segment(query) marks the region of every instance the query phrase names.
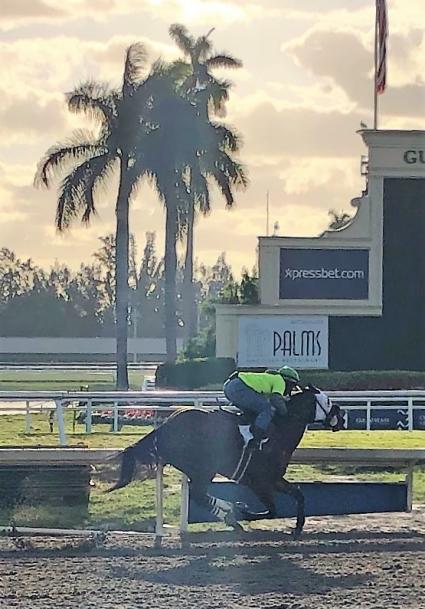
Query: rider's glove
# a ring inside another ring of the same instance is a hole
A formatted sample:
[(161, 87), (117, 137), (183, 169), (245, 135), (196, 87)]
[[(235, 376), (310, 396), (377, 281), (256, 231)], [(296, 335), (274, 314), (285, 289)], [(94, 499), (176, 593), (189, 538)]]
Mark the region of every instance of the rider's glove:
[(278, 394), (272, 394), (270, 398), (270, 401), (277, 414), (280, 416), (285, 417), (288, 415), (287, 403), (288, 399)]

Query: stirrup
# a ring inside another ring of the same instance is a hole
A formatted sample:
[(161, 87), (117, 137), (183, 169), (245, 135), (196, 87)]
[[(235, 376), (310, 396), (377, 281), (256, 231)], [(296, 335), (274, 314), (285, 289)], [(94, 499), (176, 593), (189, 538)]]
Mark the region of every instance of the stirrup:
[(249, 441), (248, 446), (253, 450), (257, 450), (261, 451), (266, 443), (271, 439), (267, 436), (259, 437), (258, 435), (256, 438), (255, 434), (252, 439)]

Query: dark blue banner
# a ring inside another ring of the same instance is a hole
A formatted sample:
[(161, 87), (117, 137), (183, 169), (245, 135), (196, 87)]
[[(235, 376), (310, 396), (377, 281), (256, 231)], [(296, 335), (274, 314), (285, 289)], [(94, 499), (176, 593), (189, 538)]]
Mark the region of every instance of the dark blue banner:
[[(305, 482), (298, 485), (305, 497), (305, 512), (307, 516), (336, 515), (346, 514), (382, 512), (404, 511), (408, 508), (407, 485), (398, 483), (358, 482)], [(250, 489), (232, 482), (212, 482), (208, 489), (209, 494), (233, 503), (240, 502), (245, 503), (252, 511), (264, 511), (265, 507), (253, 493)], [(276, 506), (276, 518), (295, 517), (297, 513), (295, 500), (286, 494), (280, 493), (275, 493), (274, 498)], [(189, 523), (212, 522), (219, 520), (204, 507), (199, 505), (189, 494), (189, 510), (188, 519)], [(243, 520), (245, 514), (236, 512), (237, 518)]]
[[(389, 430), (408, 429), (408, 413), (407, 409), (375, 409), (371, 408), (370, 427), (371, 430)], [(366, 417), (366, 410), (364, 409), (348, 410), (348, 423), (347, 428), (350, 429), (364, 430), (367, 428)]]
[(352, 299), (357, 300), (368, 299), (369, 271), (369, 251), (357, 249), (312, 249), (280, 248), (280, 270), (279, 299)]

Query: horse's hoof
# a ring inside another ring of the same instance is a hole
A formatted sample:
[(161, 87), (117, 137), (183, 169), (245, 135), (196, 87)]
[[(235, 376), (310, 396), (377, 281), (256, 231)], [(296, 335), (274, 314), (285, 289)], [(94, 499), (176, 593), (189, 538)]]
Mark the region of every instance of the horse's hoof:
[(294, 540), (298, 540), (301, 538), (302, 534), (302, 529), (295, 528), (292, 532), (292, 537)]
[(242, 526), (236, 519), (233, 513), (228, 513), (230, 514), (227, 514), (224, 520), (225, 524), (230, 527), (235, 531), (239, 532), (243, 532), (244, 530)]

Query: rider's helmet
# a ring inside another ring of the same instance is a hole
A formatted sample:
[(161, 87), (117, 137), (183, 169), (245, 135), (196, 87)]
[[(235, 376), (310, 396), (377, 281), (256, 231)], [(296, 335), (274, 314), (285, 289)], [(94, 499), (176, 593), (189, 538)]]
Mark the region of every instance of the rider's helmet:
[(298, 384), (300, 381), (300, 377), (298, 372), (293, 368), (285, 365), (278, 370), (278, 372), (283, 378), (286, 382), (289, 382), (294, 384)]

